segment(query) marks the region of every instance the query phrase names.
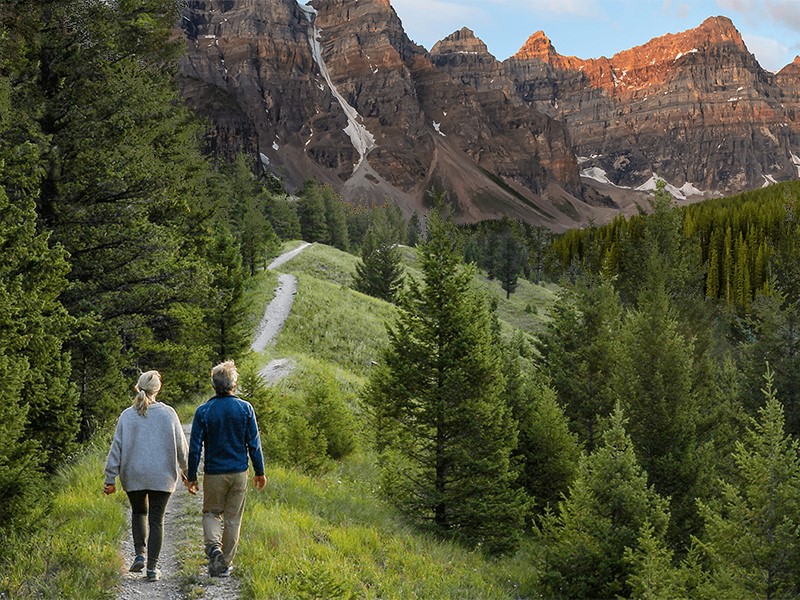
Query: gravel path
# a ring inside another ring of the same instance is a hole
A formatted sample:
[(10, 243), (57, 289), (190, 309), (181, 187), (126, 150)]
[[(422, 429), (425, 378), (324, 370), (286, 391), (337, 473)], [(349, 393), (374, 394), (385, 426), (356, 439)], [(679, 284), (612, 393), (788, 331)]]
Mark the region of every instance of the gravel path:
[[(297, 288), (297, 279), (292, 274), (280, 274), (278, 283), (273, 300), (267, 306), (263, 317), (256, 330), (254, 340), (251, 345), (251, 349), (255, 352), (262, 352), (277, 337), (290, 313), (294, 300)], [(291, 259), (311, 245), (305, 242), (298, 247), (276, 258), (267, 268), (273, 270)]]
[(256, 332), (255, 338), (251, 345), (251, 349), (255, 352), (263, 352), (269, 343), (275, 339), (282, 328), (291, 311), (297, 287), (297, 279), (291, 274), (280, 274), (274, 298), (268, 305)]
[(311, 244), (307, 242), (303, 242), (301, 245), (294, 249), (279, 256), (270, 263), (267, 268), (269, 270), (273, 270), (285, 263), (293, 258), (301, 252), (310, 246)]
[(181, 511), (183, 502), (182, 495), (189, 495), (182, 489), (177, 489), (171, 498), (167, 508), (165, 519), (164, 538), (159, 567), (162, 571), (162, 580), (155, 582), (148, 582), (144, 571), (140, 573), (131, 573), (127, 570), (134, 557), (134, 549), (130, 530), (122, 548), (124, 569), (119, 592), (116, 597), (119, 600), (153, 599), (166, 600), (180, 600), (183, 596), (181, 590), (181, 583), (178, 576), (179, 568), (176, 558), (176, 538), (181, 534), (175, 527), (178, 515)]

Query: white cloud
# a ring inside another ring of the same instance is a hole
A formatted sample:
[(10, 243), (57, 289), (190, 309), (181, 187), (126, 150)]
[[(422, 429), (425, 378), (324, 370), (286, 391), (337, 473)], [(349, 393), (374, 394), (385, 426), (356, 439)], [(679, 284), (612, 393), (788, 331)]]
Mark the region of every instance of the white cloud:
[(779, 26), (800, 32), (800, 9), (797, 0), (716, 0), (718, 7), (724, 11), (733, 11), (741, 15), (750, 23), (760, 23), (766, 20), (772, 21)]
[(776, 72), (782, 68), (787, 64), (786, 58), (790, 51), (785, 45), (774, 39), (751, 34), (741, 34), (748, 48), (756, 57), (760, 65), (765, 69), (769, 71)]
[(688, 17), (690, 8), (688, 2), (675, 2), (672, 0), (664, 0), (661, 9), (662, 14), (674, 16), (680, 20), (686, 20)]

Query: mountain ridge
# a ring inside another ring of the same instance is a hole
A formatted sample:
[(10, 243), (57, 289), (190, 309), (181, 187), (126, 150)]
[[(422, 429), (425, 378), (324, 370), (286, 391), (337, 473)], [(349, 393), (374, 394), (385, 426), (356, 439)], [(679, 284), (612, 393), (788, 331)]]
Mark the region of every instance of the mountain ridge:
[(178, 78), (188, 104), (212, 122), (211, 149), (229, 157), (240, 151), (258, 157), (261, 168), (282, 177), (291, 190), (309, 176), (334, 186), (352, 202), (369, 205), (396, 202), (406, 214), (426, 210), (433, 193), (445, 192), (459, 221), (467, 222), (506, 215), (559, 230), (608, 220), (618, 213), (633, 214), (643, 205), (656, 176), (666, 178), (679, 198), (696, 200), (715, 192), (736, 191), (800, 175), (800, 64), (797, 60), (775, 75), (762, 70), (729, 19), (714, 16), (693, 30), (663, 36), (607, 59), (563, 58), (543, 32), (533, 33), (516, 55), (500, 63), (466, 26), (436, 43), (429, 51), (410, 40), (389, 0), (314, 0), (304, 7), (291, 0), (189, 0), (180, 22), (189, 48)]

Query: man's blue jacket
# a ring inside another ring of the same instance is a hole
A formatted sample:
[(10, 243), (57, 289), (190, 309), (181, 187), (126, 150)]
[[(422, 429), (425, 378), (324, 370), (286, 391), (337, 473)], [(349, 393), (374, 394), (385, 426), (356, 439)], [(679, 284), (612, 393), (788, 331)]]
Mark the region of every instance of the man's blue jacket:
[(239, 473), (248, 470), (248, 455), (252, 461), (256, 476), (264, 476), (264, 464), (257, 422), (253, 408), (251, 404), (234, 396), (214, 396), (197, 408), (194, 416), (189, 447), (188, 468), (187, 478), (191, 481), (196, 481), (201, 454), (204, 449), (204, 473), (211, 474)]

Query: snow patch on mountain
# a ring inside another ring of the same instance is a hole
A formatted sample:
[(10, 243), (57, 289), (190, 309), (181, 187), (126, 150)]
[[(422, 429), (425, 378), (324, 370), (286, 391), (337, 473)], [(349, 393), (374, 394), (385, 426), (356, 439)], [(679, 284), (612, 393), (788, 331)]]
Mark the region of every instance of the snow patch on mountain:
[(354, 107), (352, 107), (340, 93), (332, 82), (330, 75), (322, 55), (320, 39), (322, 32), (313, 22), (317, 12), (312, 6), (298, 4), (298, 8), (304, 13), (311, 25), (308, 37), (314, 59), (324, 79), (332, 93), (342, 108), (348, 120), (348, 124), (344, 131), (359, 154), (359, 159), (352, 170), (355, 172), (368, 154), (375, 146), (375, 137), (361, 124), (362, 118)]
[(798, 174), (799, 179), (800, 177), (800, 157), (799, 157), (793, 153), (790, 153), (792, 163), (796, 166)]
[[(657, 189), (657, 182), (662, 179), (655, 174), (643, 184), (634, 188), (618, 185), (612, 182), (608, 177), (606, 172), (600, 167), (595, 166), (581, 170), (581, 176), (605, 184), (611, 185), (620, 189), (632, 189), (636, 191), (653, 192)], [(708, 194), (697, 188), (689, 181), (679, 188), (671, 184), (667, 183), (664, 189), (677, 200), (686, 200), (695, 196), (705, 196)], [(584, 160), (588, 160), (584, 156)]]

